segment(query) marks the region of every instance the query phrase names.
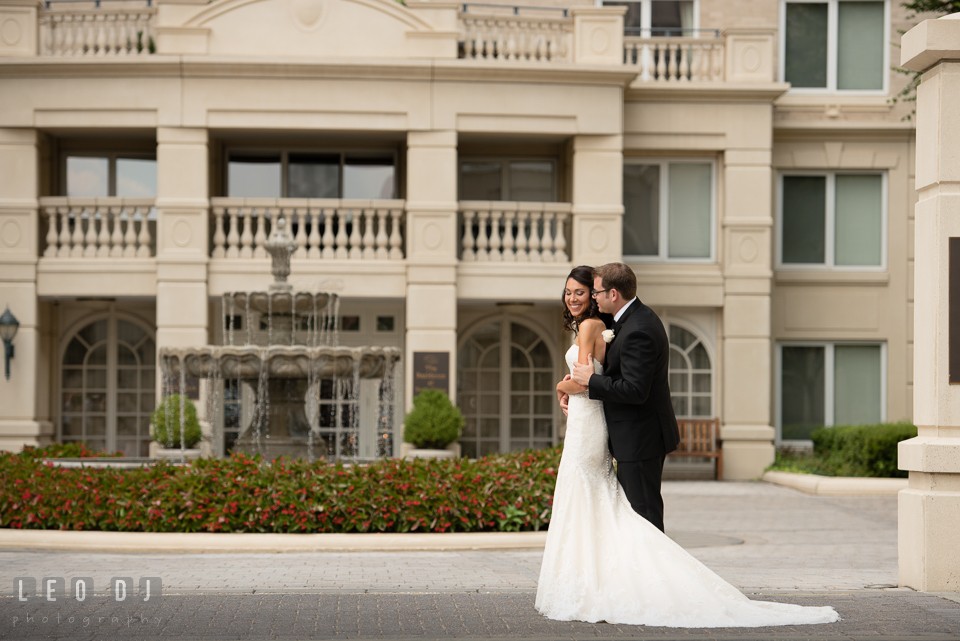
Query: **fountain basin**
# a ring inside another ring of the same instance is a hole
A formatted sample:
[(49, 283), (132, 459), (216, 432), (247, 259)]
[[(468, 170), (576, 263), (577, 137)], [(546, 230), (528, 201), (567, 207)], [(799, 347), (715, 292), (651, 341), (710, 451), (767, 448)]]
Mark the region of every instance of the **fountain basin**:
[(353, 378), (355, 374), (355, 363), (359, 363), (359, 378), (379, 378), (384, 376), (389, 365), (399, 360), (401, 355), (401, 348), (372, 346), (358, 347), (339, 347), (327, 346), (309, 347), (302, 345), (274, 345), (267, 347), (248, 345), (244, 346), (211, 346), (180, 348), (165, 347), (160, 349), (159, 356), (163, 370), (170, 375), (179, 376), (182, 365), (186, 376), (204, 378), (217, 375), (229, 379), (235, 378), (250, 379), (258, 378), (265, 367), (268, 378)]

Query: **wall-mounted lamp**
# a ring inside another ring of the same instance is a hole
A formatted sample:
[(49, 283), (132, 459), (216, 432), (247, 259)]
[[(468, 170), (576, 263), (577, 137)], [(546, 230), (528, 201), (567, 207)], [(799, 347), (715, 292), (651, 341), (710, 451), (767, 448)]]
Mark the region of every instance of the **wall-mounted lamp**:
[(10, 311), (9, 306), (7, 306), (6, 310), (0, 317), (0, 337), (3, 341), (5, 356), (5, 371), (6, 379), (10, 379), (10, 360), (14, 355), (14, 348), (12, 341), (18, 330), (19, 322), (16, 318)]

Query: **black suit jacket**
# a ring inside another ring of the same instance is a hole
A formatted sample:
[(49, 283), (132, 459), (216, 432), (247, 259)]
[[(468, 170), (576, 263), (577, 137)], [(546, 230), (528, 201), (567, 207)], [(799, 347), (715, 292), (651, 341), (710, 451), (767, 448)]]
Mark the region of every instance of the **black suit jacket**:
[(672, 404), (668, 382), (669, 342), (662, 323), (656, 314), (638, 299), (629, 306), (613, 328), (615, 335), (613, 341), (607, 345), (603, 375), (592, 375), (589, 384), (589, 398), (602, 401), (608, 429), (610, 450), (617, 461), (637, 461), (665, 455), (677, 449), (680, 438), (678, 426)]

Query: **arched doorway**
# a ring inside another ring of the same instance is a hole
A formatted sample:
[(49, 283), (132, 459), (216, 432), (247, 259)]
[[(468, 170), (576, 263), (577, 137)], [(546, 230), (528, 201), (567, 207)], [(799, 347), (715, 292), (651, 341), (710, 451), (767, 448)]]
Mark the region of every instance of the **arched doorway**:
[(556, 443), (555, 422), (557, 409), (555, 390), (557, 376), (552, 351), (538, 330), (516, 318), (504, 316), (479, 324), (461, 341), (458, 360), (457, 402), (467, 421), (460, 441), (463, 455), (473, 458), (497, 452), (550, 447)]
[(149, 331), (138, 323), (111, 314), (88, 323), (68, 338), (61, 359), (60, 396), (58, 438), (61, 442), (86, 442), (91, 449), (122, 452), (125, 456), (147, 456), (150, 439), (149, 428), (150, 416), (155, 406), (156, 349), (154, 340)]

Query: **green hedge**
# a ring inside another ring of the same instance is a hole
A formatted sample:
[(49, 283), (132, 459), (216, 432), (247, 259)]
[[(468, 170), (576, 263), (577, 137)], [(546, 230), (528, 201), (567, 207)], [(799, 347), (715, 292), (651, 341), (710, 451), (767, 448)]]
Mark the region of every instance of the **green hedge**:
[(441, 449), (458, 440), (465, 421), (460, 411), (443, 391), (434, 389), (423, 389), (413, 400), (413, 409), (406, 415), (404, 423), (404, 441), (412, 444), (419, 449)]
[(917, 436), (917, 428), (908, 422), (867, 425), (820, 427), (810, 434), (815, 448), (812, 454), (778, 450), (776, 463), (768, 469), (783, 471), (814, 473), (832, 476), (877, 477), (895, 477), (906, 478), (908, 473), (897, 468), (898, 442)]
[(549, 522), (561, 448), (553, 448), (487, 456), (478, 460), (385, 460), (367, 465), (346, 465), (281, 459), (270, 463), (238, 454), (228, 459), (202, 459), (180, 467), (165, 463), (131, 470), (53, 467), (32, 456), (0, 453), (0, 528), (170, 532), (422, 532), (543, 530)]

